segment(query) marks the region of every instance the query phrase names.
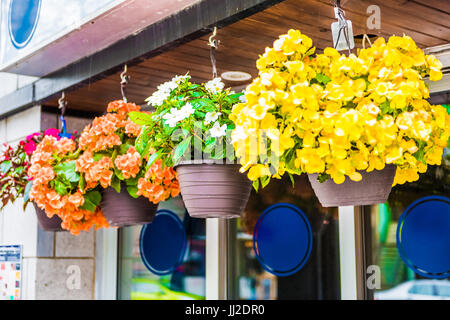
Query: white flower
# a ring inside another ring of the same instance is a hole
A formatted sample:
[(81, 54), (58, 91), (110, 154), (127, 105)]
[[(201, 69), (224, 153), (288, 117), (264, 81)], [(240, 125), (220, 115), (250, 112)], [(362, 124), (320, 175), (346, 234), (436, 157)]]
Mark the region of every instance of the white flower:
[(178, 117), (178, 109), (174, 108), (171, 108), (170, 112), (166, 113), (163, 117), (164, 120), (166, 120), (166, 124), (170, 126), (171, 127), (175, 127), (179, 120)]
[(178, 111), (179, 121), (186, 119), (187, 118), (195, 112), (195, 110), (192, 105), (188, 102)]
[(246, 103), (247, 101), (246, 97), (244, 96), (246, 95), (242, 95), (239, 97), (239, 101), (242, 103)]
[(231, 141), (233, 144), (239, 141), (244, 140), (247, 138), (247, 134), (242, 126), (236, 126), (236, 127), (232, 132), (231, 137)]
[(222, 113), (220, 112), (207, 112), (205, 116), (205, 125), (207, 125), (211, 123), (212, 122), (216, 121), (221, 114), (222, 116)]
[(215, 94), (223, 90), (225, 86), (226, 85), (222, 82), (220, 77), (217, 77), (210, 81), (205, 84), (205, 87), (210, 93)]
[(159, 91), (159, 90), (155, 92), (149, 97), (145, 100), (148, 104), (154, 106), (158, 106), (162, 105), (165, 100), (169, 97), (170, 93), (171, 92), (167, 92)]
[(187, 79), (191, 77), (187, 75), (182, 76), (178, 75), (179, 76), (176, 76), (170, 81), (178, 85), (182, 82), (183, 82)]
[(224, 123), (221, 127), (219, 123), (220, 122), (215, 122), (213, 126), (209, 131), (211, 135), (211, 137), (218, 138), (222, 137), (226, 135), (227, 125), (225, 124)]

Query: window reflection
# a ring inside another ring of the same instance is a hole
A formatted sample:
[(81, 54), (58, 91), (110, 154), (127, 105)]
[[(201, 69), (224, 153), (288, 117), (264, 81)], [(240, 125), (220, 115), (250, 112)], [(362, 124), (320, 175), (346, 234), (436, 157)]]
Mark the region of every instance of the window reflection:
[[(268, 186), (258, 192), (252, 191), (247, 207), (238, 223), (237, 242), (238, 252), (236, 256), (237, 279), (236, 281), (238, 289), (236, 294), (238, 299), (261, 299), (265, 300), (282, 299), (339, 299), (340, 295), (339, 272), (339, 254), (337, 208), (323, 208), (314, 194), (306, 175), (296, 176), (294, 187), (288, 176), (280, 180), (273, 179)], [(261, 266), (256, 258), (253, 248), (252, 238), (254, 227), (260, 215), (267, 207), (280, 202), (293, 204), (302, 210), (310, 222), (313, 233), (313, 247), (310, 258), (303, 268), (293, 275), (285, 277), (277, 277), (265, 271)]]
[(158, 209), (165, 209), (170, 210), (178, 215), (183, 222), (186, 230), (188, 241), (188, 249), (183, 264), (178, 267), (173, 274), (162, 276), (158, 276), (148, 271), (142, 262), (139, 250), (139, 237), (142, 226), (125, 227), (120, 229), (119, 269), (119, 299), (128, 300), (200, 300), (205, 298), (205, 224), (203, 219), (193, 219), (187, 214), (180, 196), (160, 204)]

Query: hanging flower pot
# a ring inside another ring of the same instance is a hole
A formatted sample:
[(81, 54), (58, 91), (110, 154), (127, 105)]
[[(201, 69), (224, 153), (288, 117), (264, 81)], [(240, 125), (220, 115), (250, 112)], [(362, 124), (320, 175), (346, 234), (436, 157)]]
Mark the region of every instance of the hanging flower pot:
[(190, 76), (175, 76), (171, 81), (159, 85), (157, 91), (146, 100), (156, 109), (152, 115), (132, 111), (129, 116), (134, 123), (144, 126), (142, 132), (135, 142), (136, 149), (148, 158), (148, 163), (159, 163), (165, 168), (175, 167), (182, 196), (189, 214), (193, 217), (200, 218), (231, 218), (240, 216), (245, 207), (250, 193), (251, 185), (246, 176), (240, 173), (238, 164), (224, 164), (226, 159), (234, 159), (234, 150), (230, 143), (230, 135), (234, 125), (228, 116), (234, 106), (238, 104), (243, 93), (234, 93), (228, 88), (224, 90), (224, 84), (219, 77), (202, 84), (190, 83)]
[[(244, 102), (234, 107), (229, 118), (236, 124), (232, 136), (236, 154), (242, 166), (241, 171), (248, 171), (248, 176), (256, 186), (266, 186), (272, 177), (279, 178), (285, 174), (293, 175), (307, 173), (323, 205), (359, 205), (384, 202), (392, 185), (416, 181), (429, 165), (439, 165), (450, 135), (450, 116), (442, 105), (431, 105), (428, 101), (429, 91), (423, 79), (427, 75), (432, 82), (442, 79), (441, 62), (434, 56), (425, 54), (409, 36), (393, 36), (388, 39), (378, 38), (371, 47), (347, 56), (332, 48), (325, 48), (322, 54), (316, 54), (312, 40), (298, 30), (289, 30), (287, 34), (279, 36), (272, 48), (267, 48), (256, 63), (259, 74), (246, 89)], [(259, 156), (257, 161), (248, 161), (255, 154)]]
[(54, 232), (65, 231), (61, 226), (62, 220), (56, 214), (51, 218), (48, 217), (44, 210), (40, 209), (35, 203), (33, 203), (36, 213), (38, 221), (39, 224), (42, 230)]
[(362, 181), (353, 181), (347, 178), (342, 184), (336, 184), (333, 180), (329, 179), (323, 182), (318, 181), (318, 174), (308, 174), (308, 177), (318, 199), (323, 207), (331, 207), (359, 205), (372, 205), (380, 203), (384, 203), (387, 199), (391, 190), (395, 175), (396, 166), (392, 165), (388, 165), (382, 170), (374, 170), (370, 172), (360, 171), (362, 177)]
[(207, 161), (202, 161), (202, 163), (194, 164), (194, 161), (185, 161), (174, 167), (178, 174), (182, 197), (188, 212), (191, 217), (196, 218), (234, 218), (239, 217), (245, 208), (251, 191), (251, 183), (244, 174), (239, 173), (240, 165), (234, 164), (221, 164), (207, 163)]
[(178, 183), (174, 169), (161, 166), (161, 158), (148, 164), (148, 158), (154, 150), (147, 150), (147, 154), (141, 155), (142, 150), (135, 143), (138, 136), (148, 134), (140, 125), (132, 122), (129, 117), (130, 112), (139, 112), (140, 106), (120, 100), (108, 103), (107, 114), (94, 119), (91, 125), (86, 126), (80, 136), (80, 144), (81, 154), (76, 161), (76, 167), (82, 178), (84, 191), (87, 195), (92, 190), (100, 190), (99, 197), (93, 200), (97, 200), (106, 219), (111, 226), (121, 227), (148, 223), (153, 220), (158, 203), (179, 194)]
[(102, 201), (100, 204), (101, 209), (110, 226), (120, 227), (151, 223), (156, 213), (157, 208), (157, 204), (150, 202), (147, 198), (143, 197), (133, 198), (126, 189), (125, 187), (122, 187), (119, 193), (111, 187), (103, 190), (102, 193)]

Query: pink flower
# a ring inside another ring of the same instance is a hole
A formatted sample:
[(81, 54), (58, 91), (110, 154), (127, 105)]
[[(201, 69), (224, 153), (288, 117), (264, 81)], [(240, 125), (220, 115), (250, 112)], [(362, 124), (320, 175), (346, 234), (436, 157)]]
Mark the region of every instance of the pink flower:
[(31, 155), (36, 149), (37, 146), (35, 142), (33, 141), (29, 141), (31, 142), (26, 143), (24, 147), (25, 152), (27, 155)]
[(40, 134), (39, 132), (35, 132), (35, 133), (28, 135), (26, 138), (27, 141), (31, 141), (34, 136), (39, 136)]
[(52, 136), (58, 139), (59, 141), (59, 137), (60, 131), (58, 129), (54, 128), (49, 128), (51, 129), (47, 129), (44, 133), (45, 136)]

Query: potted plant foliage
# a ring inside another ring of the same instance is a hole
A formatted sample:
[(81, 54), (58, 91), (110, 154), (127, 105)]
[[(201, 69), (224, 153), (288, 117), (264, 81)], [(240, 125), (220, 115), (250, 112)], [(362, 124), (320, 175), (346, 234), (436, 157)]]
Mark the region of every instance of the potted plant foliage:
[(80, 152), (74, 140), (66, 137), (61, 138), (56, 135), (45, 135), (32, 154), (28, 171), (28, 175), (31, 180), (29, 192), (29, 199), (33, 201), (40, 209), (44, 210), (49, 219), (57, 216), (62, 220), (61, 225), (62, 229), (70, 231), (72, 234), (77, 235), (82, 231), (87, 231), (92, 227), (99, 228), (108, 226), (108, 224), (99, 208), (100, 198), (100, 192), (96, 190), (91, 190), (88, 192), (83, 192), (83, 182), (80, 175), (76, 170), (76, 161)]
[(174, 171), (168, 168), (164, 170), (161, 166), (156, 163), (147, 166), (147, 156), (142, 157), (134, 146), (136, 138), (141, 133), (141, 126), (130, 121), (128, 113), (139, 111), (140, 107), (132, 103), (127, 103), (121, 100), (109, 103), (106, 115), (95, 118), (91, 124), (85, 127), (80, 137), (79, 145), (81, 153), (75, 163), (77, 172), (79, 171), (83, 193), (100, 187), (101, 191), (101, 208), (109, 224), (113, 226), (124, 226), (149, 223), (153, 220), (158, 202), (177, 195), (179, 191), (178, 184)]
[[(409, 36), (393, 36), (386, 42), (384, 38), (378, 38), (370, 48), (358, 50), (358, 54), (344, 55), (332, 48), (326, 48), (322, 54), (313, 55), (315, 50), (311, 39), (296, 30), (291, 30), (274, 42), (273, 48), (268, 48), (257, 62), (259, 76), (247, 87), (245, 95), (246, 102), (236, 105), (230, 117), (237, 126), (232, 134), (237, 156), (241, 159), (242, 172), (249, 170), (248, 177), (257, 184), (266, 185), (271, 177), (280, 178), (284, 173), (295, 174), (307, 173), (322, 206), (368, 205), (385, 202), (393, 185), (418, 180), (418, 174), (427, 171), (427, 165), (440, 165), (443, 149), (447, 144), (450, 131), (450, 119), (445, 107), (428, 104), (429, 91), (423, 79), (427, 75), (432, 82), (441, 79), (441, 64), (433, 55), (426, 55)], [(248, 162), (248, 145), (262, 133), (267, 136), (269, 158), (277, 158), (270, 165), (259, 158)]]
[(201, 218), (213, 217), (227, 218), (239, 216), (244, 209), (249, 196), (251, 185), (244, 175), (239, 173), (239, 165), (235, 163), (235, 157), (233, 147), (227, 148), (230, 132), (234, 127), (228, 116), (242, 94), (233, 92), (225, 88), (219, 77), (204, 84), (190, 83), (190, 76), (176, 76), (170, 81), (159, 86), (157, 91), (146, 100), (155, 108), (155, 112), (151, 114), (139, 113), (131, 113), (131, 119), (137, 123), (143, 125), (142, 132), (135, 143), (138, 151), (145, 155), (149, 154), (150, 149), (153, 153), (149, 158), (149, 164), (160, 160), (163, 167), (175, 167), (180, 185), (181, 193), (188, 212), (192, 217)]

